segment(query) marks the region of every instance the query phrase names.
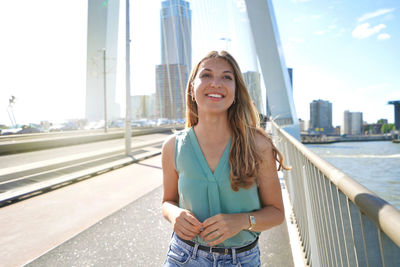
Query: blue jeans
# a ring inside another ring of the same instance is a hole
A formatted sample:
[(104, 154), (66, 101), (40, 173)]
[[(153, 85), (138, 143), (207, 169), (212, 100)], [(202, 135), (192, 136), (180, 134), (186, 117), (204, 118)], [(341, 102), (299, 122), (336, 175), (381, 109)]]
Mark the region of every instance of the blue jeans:
[(212, 253), (201, 250), (198, 249), (198, 244), (193, 247), (178, 239), (175, 233), (174, 233), (171, 239), (167, 256), (163, 266), (165, 267), (188, 266), (199, 266), (204, 267), (209, 266), (218, 267), (222, 266), (227, 267), (231, 266), (252, 267), (260, 266), (260, 253), (258, 244), (253, 248), (247, 251), (236, 254), (235, 248), (232, 248), (232, 255), (228, 255), (216, 253)]

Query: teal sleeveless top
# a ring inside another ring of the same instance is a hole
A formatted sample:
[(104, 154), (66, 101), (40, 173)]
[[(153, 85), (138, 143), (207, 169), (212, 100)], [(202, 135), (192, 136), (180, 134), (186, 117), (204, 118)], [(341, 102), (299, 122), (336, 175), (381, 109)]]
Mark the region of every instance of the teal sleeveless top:
[[(237, 193), (232, 190), (229, 177), (230, 169), (228, 158), (232, 140), (229, 141), (218, 164), (214, 173), (210, 169), (198, 142), (193, 128), (189, 128), (176, 133), (175, 152), (175, 165), (179, 177), (178, 182), (179, 206), (184, 209), (190, 210), (201, 223), (208, 218), (220, 213), (225, 214), (250, 212), (260, 209), (261, 205), (256, 184), (248, 189), (240, 188)], [(232, 247), (241, 247), (253, 242), (260, 233), (244, 230), (216, 246), (225, 248)], [(198, 235), (192, 240), (203, 245), (207, 245), (205, 241)]]

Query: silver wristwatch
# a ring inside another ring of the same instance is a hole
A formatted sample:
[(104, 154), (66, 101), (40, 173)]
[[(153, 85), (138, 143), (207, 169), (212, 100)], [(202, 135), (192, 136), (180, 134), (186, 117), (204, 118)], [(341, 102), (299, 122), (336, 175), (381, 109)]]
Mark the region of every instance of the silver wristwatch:
[(254, 229), (252, 228), (254, 228), (256, 224), (256, 220), (254, 216), (249, 214), (248, 214), (250, 225), (247, 230), (251, 230), (250, 231)]

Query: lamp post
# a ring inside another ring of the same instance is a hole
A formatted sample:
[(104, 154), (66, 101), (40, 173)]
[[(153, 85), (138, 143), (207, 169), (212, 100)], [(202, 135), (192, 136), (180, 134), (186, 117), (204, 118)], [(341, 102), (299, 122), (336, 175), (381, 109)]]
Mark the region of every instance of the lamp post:
[(129, 0), (126, 0), (126, 105), (125, 128), (125, 155), (127, 156), (131, 156), (131, 135), (132, 137), (131, 130), (130, 120), (131, 116), (131, 105), (130, 82), (130, 37), (129, 12), (130, 14), (129, 7)]
[(9, 100), (9, 104), (7, 110), (9, 118), (13, 127), (17, 126), (16, 125), (16, 122), (15, 117), (13, 111), (13, 106), (15, 103), (16, 98), (15, 96), (11, 96), (11, 98)]
[(107, 98), (106, 81), (106, 50), (104, 47), (103, 52), (103, 70), (104, 94), (104, 132), (107, 133), (107, 126), (108, 128), (107, 121)]

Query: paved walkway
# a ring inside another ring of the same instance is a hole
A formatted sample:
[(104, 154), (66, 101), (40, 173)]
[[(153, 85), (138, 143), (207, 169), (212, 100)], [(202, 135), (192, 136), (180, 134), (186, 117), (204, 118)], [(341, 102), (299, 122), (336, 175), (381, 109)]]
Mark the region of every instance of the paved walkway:
[[(161, 266), (165, 258), (172, 227), (161, 215), (161, 186), (162, 182), (160, 160), (159, 156), (115, 170), (81, 182), (0, 209), (0, 266), (56, 266)], [(260, 240), (262, 266), (293, 266), (292, 257), (286, 225), (279, 226), (263, 233)]]

